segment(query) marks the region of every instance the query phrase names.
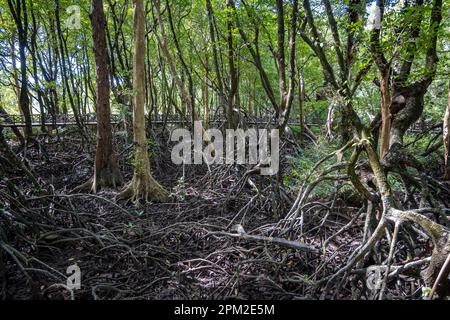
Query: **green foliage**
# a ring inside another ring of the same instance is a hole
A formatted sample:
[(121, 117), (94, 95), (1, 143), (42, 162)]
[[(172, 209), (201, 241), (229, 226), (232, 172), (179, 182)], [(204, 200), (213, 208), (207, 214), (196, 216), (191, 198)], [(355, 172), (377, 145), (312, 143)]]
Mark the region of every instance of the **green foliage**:
[[(253, 59), (237, 27), (238, 22), (253, 46), (258, 49), (262, 64), (276, 98), (279, 102), (277, 50), (278, 37), (277, 11), (275, 2), (270, 0), (235, 1), (236, 8), (231, 11), (223, 0), (211, 0), (214, 13), (213, 29), (217, 43), (212, 43), (205, 1), (169, 0), (161, 1), (163, 23), (166, 29), (167, 43), (182, 82), (187, 84), (187, 75), (183, 67), (182, 57), (193, 80), (194, 101), (200, 118), (203, 111), (202, 90), (206, 86), (209, 91), (211, 115), (222, 112), (218, 95), (218, 80), (223, 80), (226, 96), (230, 81), (228, 66), (227, 25), (232, 21), (232, 36), (236, 54), (234, 58), (239, 75), (238, 107), (247, 114), (273, 115), (275, 111), (269, 102)], [(380, 76), (373, 64), (370, 43), (370, 31), (365, 28), (367, 20), (366, 2), (362, 1), (355, 9), (360, 15), (356, 22), (349, 23), (349, 1), (331, 0), (341, 44), (340, 50), (346, 55), (347, 41), (352, 40), (354, 49), (348, 58), (351, 62), (348, 78), (343, 81), (336, 52), (335, 42), (322, 2), (310, 1), (320, 41), (317, 45), (322, 49), (340, 87), (346, 85), (351, 88), (358, 72), (365, 67), (371, 67), (349, 102), (367, 126), (380, 110), (380, 91), (372, 81)], [(51, 89), (56, 89), (58, 113), (65, 107), (71, 113), (69, 100), (61, 72), (58, 37), (55, 27), (54, 0), (27, 1), (29, 20), (28, 48), (26, 54), (30, 92), (34, 114), (38, 110), (36, 88), (40, 88), (47, 98)], [(409, 53), (415, 53), (408, 84), (429, 73), (424, 64), (429, 43), (431, 2), (427, 1), (421, 6), (400, 7), (404, 2), (388, 2), (382, 24), (381, 41), (382, 51), (396, 71), (407, 59)], [(95, 81), (95, 66), (90, 17), (91, 1), (59, 0), (59, 15), (63, 28), (63, 36), (68, 53), (67, 68), (74, 75), (70, 80), (76, 107), (94, 111)], [(132, 95), (133, 1), (103, 1), (107, 21), (109, 60), (112, 73), (111, 110), (124, 116), (131, 113), (129, 99)], [(298, 78), (300, 72), (305, 82), (305, 95), (304, 114), (306, 121), (323, 127), (330, 107), (339, 93), (326, 79), (323, 67), (317, 53), (301, 36), (299, 30), (296, 45), (296, 73), (291, 118), (299, 118)], [(177, 109), (186, 111), (158, 42), (161, 32), (155, 22), (154, 6), (150, 0), (146, 0), (147, 13), (146, 54), (147, 111), (152, 106), (154, 112), (175, 114)], [(19, 114), (17, 97), (14, 89), (13, 66), (19, 67), (18, 57), (12, 62), (11, 44), (17, 56), (18, 42), (16, 28), (6, 1), (0, 3), (0, 50), (2, 62), (0, 66), (0, 96), (2, 105), (8, 113)], [(438, 39), (439, 62), (435, 79), (425, 96), (423, 118), (435, 123), (441, 121), (447, 101), (447, 83), (450, 75), (449, 54), (450, 23), (447, 18), (450, 12), (449, 1), (443, 1), (443, 20)], [(292, 160), (293, 169), (286, 182), (292, 186), (302, 181), (308, 171), (318, 159), (337, 146), (322, 140), (317, 147), (307, 149)], [(31, 11), (35, 14), (37, 29), (36, 45), (42, 60), (37, 66), (38, 84), (33, 81), (33, 61), (30, 50), (30, 38), (32, 31)], [(81, 29), (67, 29), (64, 25), (68, 15), (66, 9), (74, 4), (80, 7)], [(292, 1), (284, 1), (286, 63), (288, 63), (288, 42), (291, 33)], [(414, 47), (406, 26), (416, 26), (420, 29)], [(428, 146), (430, 137), (426, 137), (410, 147), (422, 151)], [(218, 48), (218, 73), (213, 62), (213, 46)], [(149, 149), (154, 156), (160, 154), (160, 147), (150, 142)], [(312, 34), (309, 25), (302, 30), (314, 41), (319, 41)], [(172, 15), (174, 35), (169, 24), (167, 4)], [(299, 14), (303, 22), (305, 8), (300, 0)], [(56, 73), (55, 79), (45, 79), (50, 70)], [(312, 126), (312, 130), (321, 137), (320, 127)], [(338, 107), (334, 119), (339, 123), (340, 113)], [(57, 58), (47, 59), (53, 50)], [(412, 142), (413, 137), (406, 136), (407, 143)], [(180, 45), (178, 51), (175, 42), (175, 36)], [(292, 126), (295, 135), (299, 128)]]
[(393, 175), (391, 174), (389, 175), (388, 176), (388, 182), (391, 187), (392, 191), (396, 192), (397, 191), (404, 191), (404, 187), (401, 180), (400, 179), (397, 175)]
[[(292, 188), (296, 188), (302, 184), (307, 179), (316, 163), (330, 153), (336, 150), (337, 146), (324, 140), (320, 140), (317, 146), (311, 145), (295, 156), (287, 157), (290, 165), (290, 170), (283, 176), (283, 181), (286, 186)], [(331, 193), (334, 189), (333, 182), (325, 182), (320, 184), (314, 191), (313, 195), (325, 197)], [(310, 180), (314, 180), (318, 176), (313, 175)], [(335, 157), (329, 161), (336, 161)]]

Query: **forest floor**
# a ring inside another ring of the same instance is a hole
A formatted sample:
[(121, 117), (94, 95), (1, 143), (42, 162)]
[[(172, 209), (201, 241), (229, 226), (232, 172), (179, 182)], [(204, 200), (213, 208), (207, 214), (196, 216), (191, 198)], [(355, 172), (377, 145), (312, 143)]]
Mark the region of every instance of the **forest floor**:
[[(171, 163), (169, 150), (152, 149), (152, 168), (154, 177), (173, 194), (170, 203), (149, 203), (139, 206), (122, 201), (115, 203), (116, 190), (103, 190), (96, 195), (72, 193), (73, 189), (88, 179), (92, 173), (94, 152), (92, 144), (82, 145), (76, 137), (52, 138), (43, 143), (48, 158), (36, 148), (27, 150), (27, 159), (33, 172), (45, 188), (45, 192), (34, 191), (29, 181), (19, 170), (8, 177), (20, 190), (11, 190), (6, 183), (0, 183), (0, 202), (5, 201), (3, 211), (24, 219), (11, 219), (5, 233), (9, 252), (0, 254), (0, 274), (3, 278), (2, 297), (9, 299), (70, 299), (70, 292), (57, 284), (66, 284), (66, 268), (76, 263), (81, 268), (81, 289), (73, 291), (75, 299), (319, 299), (323, 288), (312, 286), (313, 282), (338, 270), (361, 243), (364, 219), (336, 237), (322, 250), (323, 241), (347, 224), (363, 205), (357, 199), (333, 200), (334, 212), (317, 216), (303, 236), (302, 242), (316, 248), (317, 252), (296, 250), (270, 242), (242, 238), (233, 226), (241, 225), (247, 234), (271, 236), (280, 218), (285, 215), (296, 196), (295, 189), (284, 193), (284, 199), (274, 199), (270, 178), (254, 177), (249, 181), (245, 169), (228, 166), (212, 167), (210, 172), (205, 166), (176, 166)], [(406, 276), (389, 286), (387, 298), (409, 298), (421, 284), (415, 278)], [(349, 299), (358, 295), (354, 289), (364, 285), (364, 277), (359, 277), (340, 291), (337, 298)], [(132, 178), (132, 169), (127, 160), (131, 153), (125, 149), (119, 156), (119, 162), (126, 181)], [(425, 239), (422, 243), (424, 250), (417, 256), (426, 256), (429, 248)], [(407, 261), (406, 253), (400, 250), (397, 260)], [(17, 235), (11, 231), (13, 226), (21, 230)], [(317, 203), (326, 203), (331, 199), (318, 199)], [(279, 203), (274, 211), (274, 203)], [(361, 298), (370, 298), (365, 294)]]

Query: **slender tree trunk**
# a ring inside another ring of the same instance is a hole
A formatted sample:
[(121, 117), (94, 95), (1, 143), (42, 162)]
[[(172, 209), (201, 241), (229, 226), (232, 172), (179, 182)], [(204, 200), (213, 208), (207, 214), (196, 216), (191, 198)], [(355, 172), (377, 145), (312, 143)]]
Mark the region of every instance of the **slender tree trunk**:
[(103, 187), (111, 187), (115, 188), (123, 182), (122, 176), (119, 169), (115, 153), (113, 149), (110, 106), (110, 88), (107, 58), (106, 35), (105, 29), (106, 25), (106, 20), (103, 8), (103, 0), (92, 0), (92, 8), (91, 21), (93, 33), (96, 79), (96, 102), (97, 124), (97, 145), (93, 177), (81, 187), (89, 188), (95, 193)]
[(192, 122), (198, 120), (198, 118), (194, 108), (194, 105), (192, 104), (193, 100), (191, 96), (186, 89), (180, 75), (177, 70), (175, 62), (173, 57), (169, 50), (167, 42), (167, 36), (161, 15), (161, 11), (160, 0), (155, 0), (155, 6), (158, 24), (160, 29), (161, 36), (157, 36), (158, 43), (167, 61), (169, 68), (169, 70), (177, 86), (183, 105), (187, 109), (191, 116)]
[(167, 0), (166, 1), (166, 6), (167, 10), (170, 29), (173, 37), (176, 50), (179, 59), (181, 63), (182, 69), (188, 80), (188, 89), (190, 102), (190, 106), (187, 106), (189, 110), (192, 110), (191, 115), (192, 122), (199, 119), (196, 114), (195, 100), (195, 96), (194, 83), (191, 75), (191, 71), (186, 62), (182, 52), (181, 47), (178, 40), (177, 34), (174, 27), (170, 5)]
[(238, 78), (237, 71), (235, 65), (235, 50), (233, 44), (233, 22), (232, 18), (234, 7), (234, 0), (227, 0), (227, 34), (228, 56), (228, 64), (230, 79), (230, 87), (228, 93), (227, 116), (227, 127), (230, 129), (236, 129), (238, 125), (238, 114), (236, 111), (236, 105), (238, 86)]
[(299, 116), (300, 130), (299, 134), (300, 142), (301, 144), (303, 142), (304, 126), (305, 125), (304, 120), (304, 110), (305, 94), (304, 81), (303, 76), (301, 72), (299, 72), (299, 81), (298, 79), (299, 85)]
[(24, 117), (25, 125), (24, 134), (27, 141), (33, 136), (32, 125), (30, 103), (28, 89), (27, 66), (26, 52), (27, 42), (28, 18), (26, 8), (26, 0), (18, 0), (14, 2), (10, 0), (8, 0), (9, 7), (17, 28), (18, 35), (19, 49), (20, 71), (21, 77), (20, 84), (19, 107)]
[[(256, 23), (254, 23), (255, 32), (255, 36), (253, 41), (250, 40), (245, 32), (241, 23), (238, 15), (234, 15), (236, 26), (245, 44), (253, 59), (254, 64), (258, 71), (260, 77), (261, 83), (274, 110), (277, 114), (279, 109), (279, 105), (276, 101), (274, 93), (269, 78), (263, 65), (259, 49), (259, 25)], [(233, 10), (234, 8), (234, 1), (233, 4)]]
[(63, 86), (67, 95), (71, 107), (77, 124), (83, 136), (87, 137), (87, 135), (81, 121), (79, 113), (79, 106), (80, 105), (76, 106), (72, 93), (73, 83), (72, 81), (72, 89), (69, 81), (71, 77), (72, 73), (70, 65), (68, 69), (66, 63), (66, 58), (68, 58), (65, 42), (62, 31), (60, 18), (59, 15), (60, 9), (59, 4), (59, 0), (54, 0), (55, 13), (56, 31), (58, 36), (59, 46), (59, 54), (61, 65), (61, 75), (63, 82)]
[(31, 38), (30, 53), (31, 53), (33, 69), (33, 76), (35, 88), (34, 89), (36, 93), (40, 111), (41, 131), (46, 133), (46, 128), (45, 124), (46, 120), (46, 112), (42, 96), (42, 91), (40, 87), (38, 75), (38, 70), (37, 51), (38, 51), (36, 38), (38, 33), (36, 21), (33, 9), (31, 6), (32, 27), (33, 26)]
[(449, 80), (448, 95), (448, 102), (444, 118), (443, 137), (445, 154), (444, 152), (445, 162), (445, 168), (444, 179), (446, 180), (450, 180), (450, 82)]
[(287, 84), (286, 69), (285, 38), (284, 0), (277, 0), (277, 10), (278, 32), (278, 50), (277, 54), (278, 70), (278, 78), (280, 98), (280, 102), (277, 110), (278, 122), (278, 126), (283, 133), (287, 124), (291, 107), (293, 100), (293, 91), (295, 76), (296, 44), (297, 23), (298, 9), (298, 1), (294, 0), (293, 4), (291, 26), (291, 34), (289, 40), (289, 84)]
[(203, 99), (203, 110), (204, 108), (203, 119), (204, 119), (203, 124), (203, 125), (206, 131), (207, 130), (209, 126), (209, 94), (208, 81), (207, 83), (209, 76), (209, 59), (207, 55), (206, 57), (205, 64), (206, 62), (205, 78), (202, 89), (203, 89), (202, 95)]
[(391, 117), (390, 107), (391, 103), (391, 97), (389, 85), (389, 71), (387, 71), (382, 73), (381, 78), (380, 84), (381, 100), (381, 115), (382, 123), (381, 128), (380, 151), (380, 158), (383, 159), (386, 154), (389, 150), (390, 146)]
[(147, 141), (146, 137), (144, 108), (145, 104), (145, 22), (144, 0), (133, 0), (134, 10), (134, 41), (133, 64), (133, 90), (134, 94), (133, 109), (133, 129), (135, 150), (134, 169), (134, 175), (132, 180), (126, 188), (118, 195), (118, 199), (124, 199), (131, 198), (136, 204), (139, 200), (150, 201), (165, 201), (168, 197), (168, 193), (151, 175)]
[[(53, 19), (50, 19), (49, 25), (49, 29), (47, 33), (50, 39), (48, 46), (48, 61), (47, 65), (49, 66), (48, 70), (49, 76), (47, 82), (50, 84), (48, 89), (50, 92), (49, 96), (52, 101), (53, 107), (52, 113), (53, 119), (53, 123), (56, 124), (56, 115), (60, 113), (61, 111), (59, 104), (60, 103), (56, 86), (58, 77), (59, 64), (58, 57), (58, 49), (57, 40), (54, 23)], [(44, 63), (40, 62), (42, 71), (44, 69), (43, 64)], [(39, 52), (37, 50), (38, 57), (40, 57)], [(56, 128), (56, 125), (53, 127)]]
[(216, 35), (215, 20), (214, 12), (212, 7), (211, 0), (206, 0), (206, 7), (208, 15), (209, 34), (212, 45), (213, 59), (214, 68), (216, 76), (217, 87), (217, 91), (219, 98), (220, 105), (223, 111), (224, 115), (226, 115), (227, 105), (227, 99), (224, 86), (222, 74), (219, 61), (219, 53)]
[[(17, 102), (19, 106), (20, 96), (20, 85), (19, 80), (17, 67), (15, 62), (17, 58), (16, 56), (15, 41), (15, 32), (13, 31), (12, 33), (10, 46), (11, 50), (11, 58), (14, 63), (12, 63), (12, 71), (14, 83), (14, 92), (17, 99)], [(20, 107), (19, 111), (21, 115), (24, 115)]]

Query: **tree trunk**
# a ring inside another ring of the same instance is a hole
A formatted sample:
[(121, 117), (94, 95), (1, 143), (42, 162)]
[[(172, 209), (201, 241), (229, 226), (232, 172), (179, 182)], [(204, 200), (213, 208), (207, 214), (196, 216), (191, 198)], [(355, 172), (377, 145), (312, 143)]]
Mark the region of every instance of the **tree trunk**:
[(210, 0), (206, 0), (206, 7), (208, 15), (208, 22), (210, 39), (212, 47), (214, 67), (217, 81), (217, 95), (218, 93), (221, 108), (223, 111), (224, 115), (226, 115), (227, 107), (227, 98), (225, 94), (225, 90), (223, 80), (223, 78), (219, 62), (219, 55), (218, 44), (216, 40), (216, 36), (215, 19), (213, 8)]
[(31, 41), (30, 51), (32, 59), (33, 71), (33, 76), (35, 88), (34, 89), (37, 95), (38, 105), (39, 103), (40, 112), (41, 130), (44, 134), (47, 130), (45, 125), (46, 119), (46, 112), (42, 96), (42, 91), (39, 84), (38, 71), (37, 50), (38, 52), (37, 41), (36, 39), (38, 31), (35, 17), (32, 6), (31, 8), (32, 26), (33, 26), (32, 30)]
[(20, 110), (24, 117), (25, 123), (24, 135), (27, 141), (33, 136), (32, 125), (30, 105), (28, 90), (27, 65), (26, 55), (28, 20), (26, 8), (26, 0), (18, 0), (15, 2), (8, 0), (9, 7), (17, 28), (18, 35), (20, 68), (21, 78), (20, 83), (19, 106)]
[(233, 43), (233, 25), (232, 16), (234, 8), (234, 0), (227, 0), (227, 34), (228, 56), (228, 64), (230, 80), (230, 87), (228, 92), (227, 107), (226, 120), (227, 118), (227, 128), (232, 129), (236, 129), (238, 126), (238, 120), (239, 122), (238, 114), (236, 111), (236, 102), (238, 87), (238, 78), (237, 71), (235, 65), (235, 51)]
[[(20, 96), (20, 85), (18, 76), (18, 72), (16, 64), (17, 63), (12, 63), (12, 71), (14, 83), (14, 92), (17, 99), (17, 102), (19, 102)], [(16, 58), (15, 47), (15, 34), (13, 30), (11, 37), (11, 41), (10, 45), (11, 51), (11, 60), (15, 62), (17, 57)], [(23, 115), (21, 110), (18, 111)]]
[(190, 105), (186, 105), (191, 113), (191, 118), (192, 122), (198, 120), (196, 113), (195, 100), (195, 96), (194, 83), (191, 75), (191, 71), (187, 64), (183, 55), (181, 47), (178, 40), (177, 34), (174, 27), (170, 5), (167, 0), (166, 1), (166, 7), (168, 15), (169, 25), (173, 38), (177, 54), (182, 66), (182, 70), (187, 77), (188, 81), (188, 88), (190, 103)]
[[(79, 128), (81, 133), (84, 137), (89, 138), (81, 122), (79, 111), (79, 106), (76, 105), (74, 99), (72, 92), (74, 86), (72, 81), (72, 89), (71, 86), (70, 80), (72, 73), (72, 69), (67, 67), (66, 62), (69, 62), (68, 55), (66, 48), (65, 42), (62, 31), (60, 18), (59, 13), (60, 13), (59, 0), (54, 0), (55, 14), (56, 30), (58, 39), (59, 47), (59, 54), (61, 65), (61, 75), (63, 83), (63, 88), (69, 99), (69, 102), (71, 107), (77, 124)], [(65, 106), (64, 108), (66, 111), (67, 109)], [(65, 104), (65, 98), (64, 101)]]
[(277, 120), (279, 129), (283, 132), (287, 124), (293, 99), (293, 91), (295, 80), (296, 41), (298, 8), (298, 1), (294, 0), (293, 3), (291, 25), (291, 34), (289, 40), (289, 84), (287, 84), (286, 69), (285, 37), (284, 1), (282, 0), (277, 0), (277, 10), (278, 32), (278, 50), (277, 54), (278, 70), (278, 81), (279, 85), (280, 101), (277, 113), (278, 118)]
[(300, 71), (299, 74), (298, 80), (299, 96), (299, 121), (300, 125), (299, 136), (300, 143), (304, 142), (303, 141), (304, 127), (305, 126), (304, 119), (304, 111), (305, 95), (305, 91), (303, 75)]
[(180, 97), (183, 103), (183, 107), (186, 107), (191, 116), (192, 122), (198, 120), (193, 103), (192, 105), (193, 100), (190, 94), (187, 92), (183, 82), (177, 70), (172, 54), (170, 53), (167, 41), (167, 37), (164, 26), (161, 14), (160, 0), (155, 0), (155, 6), (157, 17), (156, 16), (160, 30), (161, 36), (156, 35), (159, 45), (167, 61), (169, 68), (169, 70), (176, 84), (179, 91)]
[(390, 107), (391, 101), (389, 85), (389, 69), (382, 73), (381, 78), (380, 84), (381, 100), (381, 113), (382, 123), (381, 128), (380, 151), (380, 158), (383, 159), (389, 149), (391, 124), (391, 118)]
[(132, 180), (126, 188), (118, 195), (118, 199), (124, 199), (131, 198), (136, 204), (139, 200), (150, 201), (165, 201), (168, 197), (168, 192), (151, 176), (149, 156), (147, 148), (147, 141), (146, 137), (144, 108), (145, 104), (145, 22), (144, 0), (133, 0), (134, 10), (134, 36), (133, 69), (133, 90), (134, 94), (133, 109), (133, 129), (135, 150), (134, 169), (134, 175)]
[(209, 60), (207, 55), (206, 57), (205, 64), (206, 62), (205, 78), (202, 89), (203, 105), (203, 109), (204, 111), (203, 116), (204, 122), (203, 120), (203, 125), (206, 131), (209, 127), (209, 94), (208, 81), (207, 83), (209, 76)]
[(403, 145), (403, 139), (406, 132), (420, 117), (422, 114), (424, 106), (424, 96), (427, 89), (422, 85), (415, 85), (417, 86), (410, 87), (401, 92), (397, 92), (395, 87), (392, 96), (394, 97), (391, 103), (391, 111), (393, 118), (390, 131), (390, 144), (389, 149), (396, 144)]
[(448, 95), (448, 102), (444, 118), (443, 135), (444, 145), (445, 155), (444, 153), (445, 161), (445, 166), (444, 179), (446, 180), (450, 180), (450, 82), (449, 80)]
[(83, 186), (90, 187), (94, 193), (103, 187), (111, 187), (115, 188), (123, 182), (122, 176), (119, 169), (115, 153), (113, 149), (110, 107), (110, 88), (108, 66), (107, 59), (108, 59), (106, 43), (106, 34), (105, 30), (106, 24), (106, 20), (103, 8), (103, 0), (92, 0), (92, 8), (91, 21), (93, 33), (93, 40), (95, 61), (96, 81), (96, 101), (97, 123), (97, 145), (94, 169), (94, 176)]

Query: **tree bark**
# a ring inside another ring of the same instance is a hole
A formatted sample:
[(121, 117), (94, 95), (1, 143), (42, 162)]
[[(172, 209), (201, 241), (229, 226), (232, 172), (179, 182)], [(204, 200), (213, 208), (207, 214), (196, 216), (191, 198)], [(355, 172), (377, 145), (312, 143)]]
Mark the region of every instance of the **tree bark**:
[(155, 0), (155, 6), (158, 24), (160, 29), (161, 36), (156, 35), (159, 45), (167, 61), (169, 68), (169, 70), (176, 84), (179, 91), (180, 96), (184, 106), (186, 107), (189, 112), (191, 116), (192, 122), (198, 120), (198, 118), (192, 103), (193, 99), (187, 91), (181, 78), (178, 72), (172, 55), (169, 50), (167, 42), (167, 37), (164, 26), (161, 14), (160, 0)]
[(168, 15), (169, 25), (173, 38), (177, 54), (178, 57), (181, 63), (182, 69), (188, 80), (188, 91), (189, 95), (190, 105), (187, 105), (190, 113), (191, 111), (191, 118), (192, 122), (199, 120), (196, 114), (195, 99), (195, 95), (194, 84), (191, 73), (192, 73), (185, 60), (183, 56), (182, 50), (178, 40), (177, 34), (175, 30), (173, 22), (172, 15), (169, 2), (166, 0), (166, 7)]
[(429, 32), (427, 35), (427, 51), (425, 59), (425, 67), (426, 73), (418, 80), (408, 85), (405, 85), (410, 72), (410, 65), (414, 58), (414, 54), (409, 54), (405, 60), (406, 66), (402, 66), (400, 76), (396, 78), (391, 89), (392, 93), (392, 99), (390, 108), (392, 115), (390, 145), (390, 149), (396, 144), (403, 145), (403, 139), (404, 135), (410, 126), (419, 119), (422, 114), (424, 106), (424, 97), (436, 73), (438, 59), (437, 52), (437, 45), (438, 31), (440, 30), (442, 19), (442, 0), (433, 0), (432, 9), (429, 24)]
[(125, 199), (130, 198), (136, 203), (141, 200), (148, 201), (165, 201), (168, 197), (168, 193), (151, 175), (147, 141), (146, 137), (144, 107), (145, 103), (145, 22), (144, 0), (133, 0), (134, 12), (134, 21), (133, 74), (133, 90), (134, 94), (133, 103), (133, 130), (135, 150), (134, 169), (134, 175), (132, 180), (126, 188), (118, 195), (118, 199)]
[(20, 71), (21, 77), (20, 84), (19, 107), (24, 117), (25, 123), (24, 135), (27, 141), (33, 136), (32, 128), (31, 112), (30, 105), (28, 88), (27, 67), (26, 51), (27, 43), (28, 18), (26, 8), (26, 0), (18, 0), (14, 2), (10, 0), (8, 0), (9, 7), (17, 28), (19, 47)]
[(44, 134), (46, 131), (45, 121), (46, 119), (46, 111), (42, 96), (42, 91), (40, 87), (38, 75), (38, 68), (37, 53), (38, 49), (37, 44), (37, 40), (36, 40), (38, 32), (36, 20), (33, 9), (31, 6), (32, 27), (33, 26), (32, 30), (30, 50), (32, 61), (33, 69), (34, 89), (37, 95), (38, 105), (39, 103), (40, 112), (41, 130)]
[(382, 73), (380, 84), (381, 100), (381, 115), (382, 123), (381, 128), (380, 151), (380, 158), (383, 159), (386, 154), (389, 150), (390, 142), (391, 120), (391, 114), (390, 109), (391, 101), (391, 97), (389, 85), (389, 71)]
[(209, 127), (209, 89), (208, 85), (209, 71), (209, 59), (207, 55), (206, 54), (205, 65), (205, 79), (203, 83), (202, 89), (203, 107), (203, 125), (206, 131)]
[(446, 180), (450, 180), (450, 82), (449, 80), (448, 95), (448, 102), (444, 118), (443, 132), (444, 148), (445, 166), (444, 179)]
[(238, 114), (236, 110), (237, 108), (236, 104), (238, 88), (238, 76), (235, 64), (235, 51), (233, 43), (233, 21), (232, 19), (234, 7), (234, 0), (227, 0), (227, 35), (228, 57), (228, 65), (230, 80), (230, 86), (228, 92), (226, 120), (227, 118), (227, 128), (232, 129), (236, 129), (238, 126)]
[[(234, 15), (236, 26), (240, 34), (242, 39), (251, 55), (255, 66), (258, 71), (262, 85), (272, 106), (274, 111), (278, 114), (279, 105), (276, 101), (275, 95), (272, 87), (267, 73), (264, 67), (262, 62), (261, 57), (259, 50), (259, 26), (257, 22), (254, 23), (255, 31), (255, 37), (253, 41), (250, 41), (248, 37), (243, 28), (238, 15)], [(234, 1), (232, 4), (234, 9)]]
[[(83, 136), (87, 138), (87, 134), (81, 122), (79, 111), (79, 106), (76, 105), (72, 92), (72, 89), (74, 89), (74, 85), (73, 81), (71, 68), (67, 66), (66, 62), (69, 62), (67, 50), (65, 41), (63, 35), (60, 18), (60, 5), (59, 0), (54, 0), (55, 14), (56, 29), (59, 46), (59, 54), (61, 66), (61, 75), (63, 82), (63, 88), (69, 99), (69, 102), (75, 118), (75, 120)], [(72, 88), (70, 87), (72, 82)], [(65, 99), (63, 99), (63, 100), (65, 104)]]
[(208, 17), (208, 21), (210, 40), (212, 45), (213, 59), (214, 68), (216, 76), (217, 86), (217, 93), (219, 97), (219, 102), (224, 114), (226, 114), (227, 104), (227, 97), (226, 97), (222, 74), (219, 61), (219, 53), (217, 40), (216, 35), (215, 18), (213, 8), (210, 0), (206, 0), (206, 6)]
[(105, 30), (106, 24), (106, 20), (103, 8), (103, 0), (92, 0), (92, 8), (91, 21), (93, 33), (93, 40), (95, 61), (96, 81), (96, 101), (97, 123), (97, 145), (94, 168), (94, 176), (83, 186), (88, 187), (95, 193), (103, 187), (111, 187), (115, 188), (123, 182), (122, 176), (118, 167), (116, 155), (113, 149), (110, 104), (110, 89), (106, 40), (106, 34)]
[[(276, 0), (277, 14), (277, 29), (278, 49), (276, 57), (278, 66), (278, 80), (280, 99), (279, 105), (277, 110), (278, 124), (280, 127), (284, 127), (285, 116), (288, 100), (286, 85), (286, 72), (285, 49), (285, 33), (284, 10), (284, 5), (283, 0)], [(295, 30), (291, 33), (294, 34)], [(295, 15), (293, 15), (294, 20)]]

